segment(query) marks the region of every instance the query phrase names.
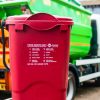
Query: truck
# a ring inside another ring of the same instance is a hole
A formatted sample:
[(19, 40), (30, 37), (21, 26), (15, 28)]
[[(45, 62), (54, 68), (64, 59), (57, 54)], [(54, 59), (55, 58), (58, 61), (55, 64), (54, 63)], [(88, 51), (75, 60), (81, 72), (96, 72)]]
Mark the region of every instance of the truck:
[[(56, 16), (63, 17), (69, 17), (73, 19), (74, 23), (74, 24), (71, 30), (70, 47), (69, 66), (68, 84), (67, 95), (67, 100), (72, 100), (74, 99), (77, 88), (81, 86), (82, 84), (83, 83), (89, 80), (96, 80), (96, 82), (99, 82), (100, 78), (100, 39), (99, 41), (100, 35), (100, 15), (97, 15), (93, 14), (87, 10), (76, 0), (1, 0), (0, 3), (0, 20), (5, 19), (9, 16), (19, 15), (26, 14), (34, 14), (40, 12), (48, 13)], [(3, 91), (11, 91), (10, 76), (10, 72), (5, 71), (5, 67), (2, 62), (2, 54), (3, 56), (2, 46), (0, 50), (1, 50), (0, 57), (1, 57), (0, 64), (0, 90)], [(10, 48), (6, 47), (6, 51), (5, 53), (7, 66), (10, 62), (9, 56), (9, 49)], [(5, 39), (7, 37), (9, 41), (9, 35), (5, 35)], [(8, 34), (9, 32), (8, 33), (5, 27), (5, 34)], [(1, 34), (0, 36), (1, 38)]]

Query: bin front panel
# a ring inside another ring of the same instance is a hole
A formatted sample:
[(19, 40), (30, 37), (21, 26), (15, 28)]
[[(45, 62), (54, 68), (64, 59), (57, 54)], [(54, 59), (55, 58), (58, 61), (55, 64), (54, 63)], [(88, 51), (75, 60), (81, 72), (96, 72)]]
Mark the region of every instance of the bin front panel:
[(12, 84), (12, 89), (13, 99), (16, 100), (65, 100), (66, 98), (66, 92), (68, 81), (67, 83), (68, 73), (68, 69), (69, 49), (69, 38), (70, 26), (68, 29), (68, 25), (64, 25), (66, 26), (66, 30), (61, 30), (61, 25), (54, 26), (54, 27), (47, 30), (38, 30), (28, 26), (29, 25), (23, 25), (23, 30), (16, 30), (16, 25), (9, 25), (10, 39), (10, 54), (11, 64)]

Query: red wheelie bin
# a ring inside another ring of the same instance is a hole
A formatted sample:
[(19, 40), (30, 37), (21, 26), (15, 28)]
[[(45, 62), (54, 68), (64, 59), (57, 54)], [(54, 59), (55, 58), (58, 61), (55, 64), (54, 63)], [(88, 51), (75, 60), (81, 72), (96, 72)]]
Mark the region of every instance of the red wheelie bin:
[(73, 23), (72, 19), (68, 18), (58, 18), (48, 14), (44, 13), (39, 13), (34, 15), (28, 16), (14, 16), (10, 17), (6, 20), (6, 24), (10, 33), (10, 62), (11, 68), (12, 88), (12, 94), (13, 100), (66, 100), (66, 94), (68, 82), (68, 72), (69, 52), (70, 31), (70, 30)]

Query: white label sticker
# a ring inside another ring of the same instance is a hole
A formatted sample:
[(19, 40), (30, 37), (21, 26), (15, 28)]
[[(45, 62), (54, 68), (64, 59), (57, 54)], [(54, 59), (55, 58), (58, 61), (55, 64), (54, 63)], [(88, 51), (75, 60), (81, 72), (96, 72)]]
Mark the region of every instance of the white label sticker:
[(60, 46), (57, 44), (47, 43), (49, 44), (27, 44), (28, 53), (29, 55), (28, 56), (28, 60), (27, 64), (28, 66), (39, 65), (39, 66), (48, 65), (51, 63), (57, 63), (57, 61), (54, 57), (56, 53), (56, 49)]

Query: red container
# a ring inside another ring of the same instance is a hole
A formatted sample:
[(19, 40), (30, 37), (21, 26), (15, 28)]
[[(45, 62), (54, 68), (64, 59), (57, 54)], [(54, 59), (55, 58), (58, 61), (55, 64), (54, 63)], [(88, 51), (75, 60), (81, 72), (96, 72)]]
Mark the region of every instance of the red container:
[(12, 82), (12, 92), (13, 100), (65, 100), (66, 98), (66, 91), (68, 83), (68, 68), (69, 48), (70, 28), (73, 23), (71, 19), (67, 18), (56, 18), (48, 14), (43, 13), (39, 13), (31, 16), (22, 16), (18, 17), (18, 16), (9, 17), (6, 22), (6, 25), (7, 23), (10, 34), (10, 54)]

